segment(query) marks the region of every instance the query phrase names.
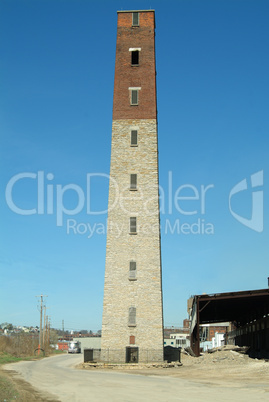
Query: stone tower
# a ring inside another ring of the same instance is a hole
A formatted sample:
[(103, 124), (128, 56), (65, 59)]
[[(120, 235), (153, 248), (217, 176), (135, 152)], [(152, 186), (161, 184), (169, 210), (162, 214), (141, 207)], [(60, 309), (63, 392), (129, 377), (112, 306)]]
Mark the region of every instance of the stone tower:
[(155, 14), (153, 10), (142, 11), (118, 11), (118, 17), (113, 111), (111, 162), (110, 173), (106, 259), (102, 332), (101, 355), (103, 361), (118, 362), (128, 362), (163, 361), (163, 320), (159, 204), (157, 120), (156, 93), (155, 48)]

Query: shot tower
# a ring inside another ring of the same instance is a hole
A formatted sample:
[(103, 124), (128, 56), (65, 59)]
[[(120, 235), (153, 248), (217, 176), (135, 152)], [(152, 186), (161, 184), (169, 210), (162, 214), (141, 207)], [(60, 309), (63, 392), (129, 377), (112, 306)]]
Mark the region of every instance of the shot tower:
[(158, 176), (158, 154), (155, 57), (155, 14), (153, 10), (143, 10), (141, 11), (118, 11), (118, 17), (113, 109), (112, 138), (108, 213), (108, 223), (102, 330), (101, 357), (103, 361), (118, 362), (163, 361), (163, 321), (159, 207)]

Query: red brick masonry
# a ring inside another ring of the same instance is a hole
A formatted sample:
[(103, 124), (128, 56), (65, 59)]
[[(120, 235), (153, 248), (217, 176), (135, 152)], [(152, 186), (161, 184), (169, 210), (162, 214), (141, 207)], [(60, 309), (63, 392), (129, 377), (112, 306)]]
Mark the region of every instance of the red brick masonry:
[[(132, 26), (132, 13), (118, 12), (118, 20), (117, 39), (115, 73), (113, 109), (113, 120), (124, 119), (156, 119), (157, 115), (156, 108), (156, 87), (155, 64), (155, 26), (154, 11), (144, 11), (139, 13), (139, 26)], [(130, 94), (129, 87), (142, 87), (139, 91), (139, 106), (130, 105)], [(139, 66), (131, 66), (131, 53), (128, 48), (141, 48), (139, 55)]]

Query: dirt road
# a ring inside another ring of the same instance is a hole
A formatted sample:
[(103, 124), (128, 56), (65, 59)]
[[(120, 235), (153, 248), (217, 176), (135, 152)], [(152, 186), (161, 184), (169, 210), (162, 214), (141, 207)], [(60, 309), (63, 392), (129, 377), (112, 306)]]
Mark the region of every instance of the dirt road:
[[(82, 361), (82, 355), (62, 355), (48, 358), (38, 361), (16, 363), (7, 365), (4, 369), (15, 370), (25, 380), (46, 394), (47, 398), (61, 401), (80, 402), (92, 401), (96, 402), (103, 401), (122, 402), (147, 401), (182, 401), (186, 402), (199, 401), (269, 401), (269, 386), (267, 368), (262, 379), (260, 370), (256, 381), (245, 380), (243, 366), (240, 361), (242, 372), (234, 382), (232, 376), (225, 378), (225, 367), (215, 366), (215, 378), (212, 370), (203, 370), (203, 360), (192, 358), (183, 357), (183, 366), (175, 369), (155, 369), (137, 371), (140, 375), (130, 372), (120, 372), (116, 370), (79, 370), (74, 367)], [(221, 357), (219, 362), (226, 360)], [(238, 368), (233, 372), (238, 374)], [(192, 373), (197, 373), (194, 377)]]

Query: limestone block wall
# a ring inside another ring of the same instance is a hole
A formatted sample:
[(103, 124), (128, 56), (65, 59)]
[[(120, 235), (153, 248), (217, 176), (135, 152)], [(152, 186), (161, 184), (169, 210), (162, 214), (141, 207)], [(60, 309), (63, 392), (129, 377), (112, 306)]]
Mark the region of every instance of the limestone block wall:
[[(111, 169), (110, 174), (109, 203), (104, 296), (102, 335), (102, 351), (109, 349), (110, 356), (115, 351), (115, 361), (121, 361), (125, 359), (125, 350), (127, 346), (139, 347), (139, 361), (146, 361), (152, 355), (152, 361), (163, 361), (163, 317), (161, 271), (159, 206), (158, 195), (158, 163), (157, 124), (156, 119), (125, 119), (127, 120), (113, 120), (112, 134)], [(136, 280), (129, 280), (129, 261), (136, 261)], [(131, 326), (128, 323), (130, 306), (136, 308), (136, 324)], [(137, 229), (136, 234), (130, 234), (130, 217), (136, 217), (137, 223)], [(130, 190), (130, 174), (137, 174), (137, 190)], [(137, 130), (138, 139), (137, 146), (131, 146), (131, 130)], [(136, 341), (130, 345), (130, 336)]]

